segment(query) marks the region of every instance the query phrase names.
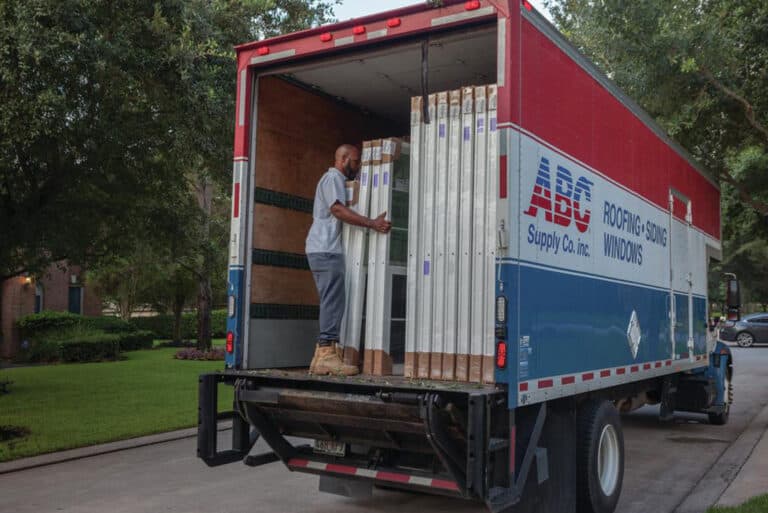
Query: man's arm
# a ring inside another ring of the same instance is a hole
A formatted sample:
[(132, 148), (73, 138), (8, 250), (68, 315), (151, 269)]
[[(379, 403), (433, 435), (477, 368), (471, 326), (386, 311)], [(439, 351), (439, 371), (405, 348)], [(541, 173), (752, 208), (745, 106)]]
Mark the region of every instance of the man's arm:
[(331, 213), (338, 219), (345, 223), (363, 227), (370, 228), (381, 233), (386, 233), (390, 231), (391, 227), (391, 222), (385, 220), (386, 212), (379, 215), (375, 220), (361, 215), (337, 201), (330, 208)]

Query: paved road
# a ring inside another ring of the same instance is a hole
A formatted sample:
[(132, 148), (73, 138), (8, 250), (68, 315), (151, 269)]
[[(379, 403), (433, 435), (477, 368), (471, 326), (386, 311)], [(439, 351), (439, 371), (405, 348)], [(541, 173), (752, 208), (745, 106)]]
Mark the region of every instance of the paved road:
[[(354, 500), (318, 493), (317, 477), (289, 472), (277, 463), (251, 470), (238, 463), (210, 470), (194, 457), (195, 440), (188, 439), (114, 453), (0, 476), (0, 512), (157, 513), (167, 512), (204, 513), (303, 512), (324, 513), (351, 513), (355, 512), (402, 513), (413, 511), (451, 513), (485, 512), (481, 505), (458, 500), (377, 490), (372, 499)], [(627, 463), (622, 497), (617, 512), (672, 512), (687, 496), (720, 455), (738, 436), (749, 422), (768, 402), (768, 346), (746, 350), (734, 349), (736, 363), (735, 390), (736, 399), (728, 426), (709, 426), (702, 416), (680, 415), (671, 424), (657, 421), (657, 408), (648, 407), (624, 417)]]

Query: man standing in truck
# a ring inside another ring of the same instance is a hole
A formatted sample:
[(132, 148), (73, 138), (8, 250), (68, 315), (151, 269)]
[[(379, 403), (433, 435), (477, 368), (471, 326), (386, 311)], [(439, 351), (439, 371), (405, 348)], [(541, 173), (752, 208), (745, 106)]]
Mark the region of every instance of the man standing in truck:
[(345, 307), (345, 263), (342, 239), (342, 223), (369, 228), (381, 233), (389, 233), (392, 224), (385, 219), (386, 211), (374, 219), (360, 215), (346, 206), (345, 180), (354, 180), (360, 168), (360, 152), (354, 145), (342, 144), (335, 152), (334, 164), (321, 178), (317, 186), (313, 209), (313, 222), (306, 240), (305, 252), (318, 290), (320, 302), (319, 324), (320, 332), (309, 373), (323, 375), (331, 374), (354, 375), (360, 373), (357, 366), (344, 364), (337, 348), (341, 323)]

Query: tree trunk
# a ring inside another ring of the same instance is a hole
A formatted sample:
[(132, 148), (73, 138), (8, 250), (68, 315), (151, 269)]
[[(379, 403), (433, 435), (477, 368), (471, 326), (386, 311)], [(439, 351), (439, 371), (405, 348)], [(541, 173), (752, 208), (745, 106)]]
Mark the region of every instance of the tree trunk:
[(198, 334), (197, 348), (201, 350), (210, 350), (212, 345), (211, 334), (211, 305), (212, 295), (210, 282), (210, 278), (202, 278), (199, 283), (198, 302), (197, 330)]
[(202, 211), (203, 219), (201, 231), (202, 263), (198, 274), (197, 323), (197, 333), (198, 337), (197, 348), (201, 350), (210, 350), (212, 345), (211, 334), (211, 318), (212, 300), (211, 277), (214, 260), (210, 246), (211, 230), (212, 199), (213, 187), (208, 178), (203, 175), (199, 175), (197, 183), (197, 196), (198, 204)]
[(178, 343), (182, 342), (182, 316), (184, 304), (184, 296), (176, 295), (172, 306), (173, 314), (173, 332), (172, 334), (173, 342)]

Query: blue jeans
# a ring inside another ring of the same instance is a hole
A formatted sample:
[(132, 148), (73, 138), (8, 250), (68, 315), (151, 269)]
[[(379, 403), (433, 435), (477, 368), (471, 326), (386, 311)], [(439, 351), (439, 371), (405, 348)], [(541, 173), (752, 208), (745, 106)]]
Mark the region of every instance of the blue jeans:
[(345, 308), (345, 262), (344, 255), (340, 253), (308, 253), (307, 257), (317, 288), (320, 301), (319, 324), (320, 331), (319, 338), (319, 344), (325, 344), (339, 340), (340, 328)]

